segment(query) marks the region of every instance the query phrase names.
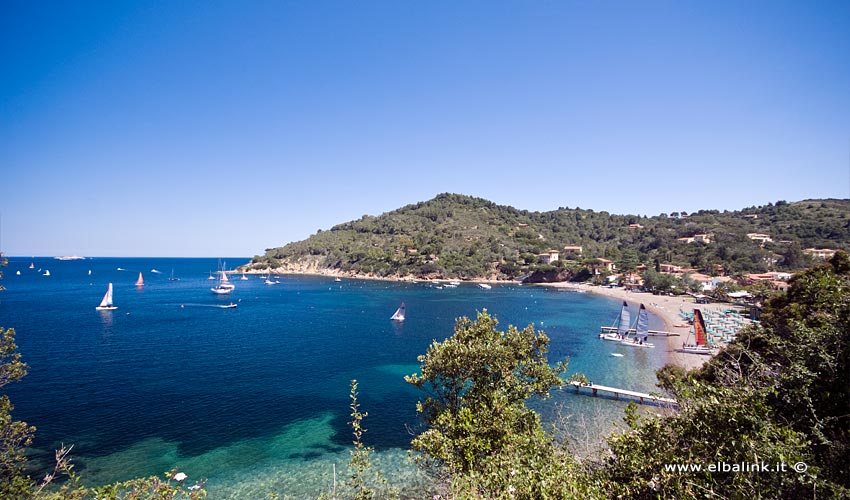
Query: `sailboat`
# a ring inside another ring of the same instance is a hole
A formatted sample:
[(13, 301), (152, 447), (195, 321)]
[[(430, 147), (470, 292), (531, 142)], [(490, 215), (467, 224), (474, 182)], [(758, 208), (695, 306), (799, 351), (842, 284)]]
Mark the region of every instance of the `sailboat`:
[(600, 333), (600, 338), (604, 340), (615, 341), (621, 341), (626, 338), (629, 330), (630, 320), (630, 313), (627, 302), (623, 300), (621, 311), (617, 321), (613, 327), (602, 327), (603, 333)]
[(230, 283), (224, 270), (220, 270), (219, 273), (220, 273), (219, 282), (216, 286), (210, 289), (213, 293), (221, 295), (222, 294), (229, 294), (236, 286)]
[(29, 269), (34, 269), (34, 267), (35, 267), (33, 262), (31, 262), (30, 266), (29, 264)]
[(631, 339), (627, 337), (621, 340), (621, 344), (636, 347), (654, 348), (655, 346), (646, 342), (647, 336), (648, 336), (649, 326), (648, 312), (643, 304), (641, 304), (638, 314), (635, 330), (635, 337)]
[[(230, 282), (227, 276), (226, 270), (223, 266), (218, 273), (220, 273), (219, 286), (224, 288), (235, 289), (235, 285)], [(225, 265), (226, 267), (226, 262)]]
[(708, 337), (706, 333), (705, 323), (701, 311), (698, 309), (694, 309), (694, 326), (693, 331), (695, 338), (695, 344), (683, 343), (682, 352), (706, 355), (711, 355), (715, 353), (716, 349), (708, 345)]
[(170, 281), (176, 281), (180, 279), (174, 276), (174, 269), (172, 268), (170, 277), (167, 279)]
[(96, 310), (102, 311), (107, 310), (114, 310), (118, 307), (113, 305), (113, 286), (111, 282), (108, 285), (107, 290), (102, 300), (98, 306), (96, 306)]
[(248, 280), (247, 276), (243, 273), (240, 279), (241, 280)]
[(44, 271), (43, 276), (50, 276), (50, 272), (49, 270), (45, 270), (45, 273)]
[(144, 281), (142, 273), (143, 272), (139, 272), (139, 275), (137, 280), (135, 284), (135, 286), (140, 287), (144, 286)]
[(392, 315), (390, 319), (396, 321), (404, 321), (405, 319), (405, 311), (406, 307), (404, 302), (402, 302), (400, 306), (393, 315)]

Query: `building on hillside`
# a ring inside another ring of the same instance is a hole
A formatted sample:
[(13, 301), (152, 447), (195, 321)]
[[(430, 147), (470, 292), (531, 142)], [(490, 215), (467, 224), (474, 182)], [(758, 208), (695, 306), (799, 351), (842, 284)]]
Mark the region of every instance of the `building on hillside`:
[(600, 275), (602, 271), (613, 272), (616, 270), (616, 266), (613, 261), (603, 258), (598, 258), (595, 260), (599, 262), (590, 264), (589, 268), (593, 274)]
[(659, 272), (669, 274), (677, 274), (681, 272), (681, 267), (671, 264), (659, 264)]
[(633, 224), (629, 224), (629, 229), (641, 229), (645, 227), (640, 224), (634, 223)]
[(823, 260), (827, 260), (832, 258), (835, 254), (837, 250), (831, 249), (823, 249), (809, 248), (802, 251), (816, 259)]
[(728, 283), (733, 281), (731, 278), (723, 276), (710, 276), (700, 273), (692, 273), (687, 276), (694, 281), (698, 282), (701, 286), (703, 291), (713, 291), (721, 283)]
[(677, 238), (677, 242), (678, 241), (688, 244), (693, 243), (697, 243), (695, 242), (706, 244), (710, 244), (714, 234), (708, 234), (696, 234), (691, 237), (687, 237)]
[(747, 233), (747, 237), (752, 240), (760, 242), (761, 247), (766, 243), (773, 241), (771, 237), (767, 234), (755, 233)]
[(559, 251), (555, 250), (550, 250), (545, 253), (537, 254), (542, 264), (550, 264), (559, 260)]
[(620, 284), (628, 289), (637, 288), (643, 287), (644, 282), (643, 278), (639, 275), (635, 273), (626, 273), (620, 276)]
[(582, 246), (568, 245), (563, 248), (564, 252), (572, 252), (578, 255), (581, 255), (583, 247)]

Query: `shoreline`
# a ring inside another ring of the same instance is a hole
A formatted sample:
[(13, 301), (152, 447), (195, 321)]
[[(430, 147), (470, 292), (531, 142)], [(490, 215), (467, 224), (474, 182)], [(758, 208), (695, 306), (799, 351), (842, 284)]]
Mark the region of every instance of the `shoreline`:
[[(556, 283), (536, 283), (531, 285), (575, 290), (634, 303), (643, 303), (649, 312), (660, 319), (666, 331), (678, 333), (678, 336), (658, 337), (665, 340), (669, 356), (669, 363), (687, 370), (699, 369), (710, 357), (704, 355), (684, 353), (676, 350), (687, 338), (691, 326), (677, 326), (684, 323), (678, 312), (682, 306), (693, 309), (694, 299), (689, 296), (674, 296), (654, 295), (648, 292), (633, 292), (622, 289), (568, 282), (558, 282)], [(321, 276), (341, 278), (413, 283), (418, 282), (441, 282), (460, 281), (461, 283), (516, 284), (521, 283), (515, 280), (477, 279), (419, 278), (411, 276), (382, 276), (345, 272), (325, 268), (318, 270), (277, 268), (270, 270), (244, 270), (245, 274), (263, 274)], [(663, 347), (664, 343), (658, 342), (657, 347)]]
[[(676, 325), (684, 324), (678, 312), (683, 305), (692, 309), (694, 304), (693, 296), (674, 296), (654, 295), (648, 292), (632, 292), (619, 288), (611, 288), (566, 282), (538, 284), (542, 286), (569, 289), (622, 300), (632, 303), (643, 303), (648, 311), (660, 319), (664, 325), (666, 331), (677, 333), (680, 336), (654, 337), (656, 339), (665, 339), (669, 355), (669, 363), (687, 370), (699, 369), (710, 357), (704, 355), (684, 353), (676, 351), (687, 338), (691, 326), (681, 327)], [(665, 344), (658, 342), (655, 347), (661, 347)]]

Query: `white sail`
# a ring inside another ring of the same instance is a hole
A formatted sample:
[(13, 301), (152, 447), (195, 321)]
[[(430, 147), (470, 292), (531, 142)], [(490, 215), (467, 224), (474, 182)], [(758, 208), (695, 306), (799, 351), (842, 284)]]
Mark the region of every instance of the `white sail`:
[(603, 333), (600, 333), (599, 337), (604, 340), (615, 341), (621, 341), (626, 338), (630, 328), (630, 313), (627, 302), (623, 301), (620, 314), (618, 318), (615, 326), (609, 327), (603, 327)]
[(630, 321), (630, 313), (627, 302), (624, 301), (623, 304), (617, 329), (617, 334), (623, 339), (627, 334), (629, 329)]
[(648, 313), (644, 305), (641, 304), (638, 316), (638, 319), (636, 327), (636, 337), (637, 341), (641, 343), (646, 341), (648, 335), (649, 325), (648, 317)]
[(113, 305), (113, 286), (111, 282), (108, 285), (107, 290), (100, 304), (95, 308), (98, 310), (113, 310), (118, 308)]
[(635, 329), (636, 333), (634, 339), (629, 339), (627, 338), (621, 341), (621, 344), (636, 347), (654, 348), (654, 345), (646, 342), (648, 334), (649, 326), (648, 313), (644, 305), (641, 304)]
[(405, 313), (406, 307), (404, 302), (402, 302), (400, 306), (394, 314), (392, 315), (390, 319), (396, 321), (404, 321), (405, 319)]
[(144, 281), (143, 277), (142, 272), (139, 272), (139, 275), (137, 280), (135, 284), (137, 286), (144, 286)]

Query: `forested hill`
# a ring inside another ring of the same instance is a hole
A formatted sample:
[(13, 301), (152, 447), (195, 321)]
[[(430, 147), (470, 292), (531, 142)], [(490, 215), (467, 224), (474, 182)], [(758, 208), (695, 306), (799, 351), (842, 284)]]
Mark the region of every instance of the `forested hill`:
[[(267, 249), (264, 256), (256, 256), (246, 268), (255, 270), (270, 269), (293, 272), (336, 272), (384, 277), (461, 278), (509, 279), (524, 275), (537, 269), (567, 268), (578, 269), (602, 257), (615, 262), (619, 269), (630, 270), (641, 264), (652, 266), (665, 263), (691, 267), (712, 275), (721, 264), (727, 273), (763, 272), (771, 270), (796, 270), (811, 264), (811, 258), (802, 251), (808, 248), (850, 249), (850, 200), (808, 200), (790, 203), (783, 201), (736, 211), (703, 210), (689, 214), (676, 212), (649, 217), (638, 215), (620, 215), (568, 207), (546, 212), (531, 212), (460, 194), (440, 194), (431, 200), (414, 204), (377, 216), (364, 216), (358, 220), (344, 223), (283, 247)], [(559, 261), (552, 267), (542, 263), (538, 255), (554, 249), (560, 252)], [(679, 241), (696, 235), (709, 235), (708, 243)], [(747, 236), (753, 233), (768, 235), (772, 241), (759, 241)], [(570, 246), (582, 249), (564, 250)]]

